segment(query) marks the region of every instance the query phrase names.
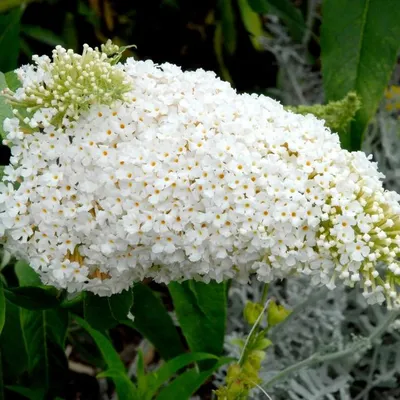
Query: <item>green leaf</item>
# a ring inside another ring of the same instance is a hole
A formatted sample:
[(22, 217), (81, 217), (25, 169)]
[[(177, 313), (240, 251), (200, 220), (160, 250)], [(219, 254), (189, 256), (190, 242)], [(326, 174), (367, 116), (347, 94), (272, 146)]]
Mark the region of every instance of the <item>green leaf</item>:
[(78, 316), (74, 316), (74, 318), (78, 324), (90, 334), (100, 351), (107, 365), (108, 370), (98, 375), (100, 377), (108, 377), (112, 379), (116, 387), (116, 390), (120, 399), (133, 400), (139, 400), (136, 386), (130, 380), (127, 374), (124, 366), (118, 354), (115, 350), (111, 342), (101, 333), (94, 329), (84, 320)]
[(21, 82), (18, 77), (16, 73), (14, 71), (10, 71), (6, 73), (5, 74), (6, 84), (10, 90), (14, 91), (20, 87), (21, 87)]
[(0, 3), (0, 13), (7, 11), (13, 8), (21, 6), (30, 2), (35, 1), (33, 0), (2, 0)]
[[(85, 292), (77, 292), (79, 293), (70, 294), (72, 293), (67, 293), (60, 306), (63, 308), (75, 310), (73, 309), (76, 308), (80, 307), (83, 303), (85, 295)], [(81, 314), (81, 312), (76, 312), (77, 314)]]
[(124, 322), (138, 331), (152, 343), (159, 352), (162, 358), (167, 360), (176, 356), (184, 352), (184, 348), (177, 330), (174, 325), (172, 320), (159, 298), (158, 299), (150, 288), (138, 282), (133, 288), (134, 297), (139, 300), (134, 303), (131, 311), (134, 317), (134, 322), (128, 321)]
[(68, 323), (68, 313), (64, 310), (32, 311), (24, 309), (20, 309), (20, 318), (24, 344), (27, 351), (27, 368), (32, 388), (46, 388), (52, 395), (61, 395), (65, 393), (68, 365), (64, 351), (64, 346)]
[[(23, 286), (32, 284), (36, 285), (40, 282), (36, 273), (24, 261), (16, 264), (15, 270), (21, 286), (16, 288), (7, 289), (7, 299), (14, 303), (30, 309), (20, 308), (10, 303), (7, 304), (7, 308), (11, 305), (10, 309), (12, 313), (7, 321), (6, 328), (11, 325), (9, 330), (5, 331), (1, 341), (3, 352), (7, 357), (9, 363), (14, 363), (10, 356), (23, 361), (23, 370), (28, 373), (30, 385), (33, 389), (44, 389), (52, 396), (65, 394), (68, 365), (64, 351), (65, 342), (68, 324), (68, 311), (59, 308), (50, 310), (32, 311), (32, 309), (45, 309), (57, 306), (59, 302), (57, 297), (58, 291), (53, 287)], [(11, 349), (14, 342), (17, 349)], [(12, 369), (16, 372), (16, 368), (12, 365)]]
[(235, 15), (232, 3), (232, 0), (219, 0), (219, 9), (221, 17), (221, 22), (223, 42), (225, 48), (228, 54), (232, 55), (236, 52), (237, 38), (236, 28), (235, 21)]
[(134, 301), (133, 292), (131, 288), (122, 292), (117, 295), (115, 295), (108, 297), (109, 306), (112, 314), (116, 321), (120, 321), (125, 320), (130, 311)]
[[(11, 254), (7, 251), (4, 248), (0, 247), (0, 271), (9, 264), (9, 263), (11, 259)], [(1, 169), (0, 171), (0, 181), (1, 179)]]
[(20, 21), (22, 13), (20, 8), (17, 8), (7, 13), (0, 15), (0, 54), (3, 54), (0, 58), (0, 71), (6, 72), (16, 68), (18, 59), (19, 49), (19, 43)]
[(263, 47), (261, 44), (260, 39), (264, 34), (263, 25), (260, 18), (259, 14), (253, 11), (249, 5), (248, 0), (238, 0), (238, 3), (242, 18), (244, 24), (247, 31), (250, 35), (250, 39), (252, 43), (254, 48), (258, 51), (263, 51)]
[(73, 318), (80, 326), (88, 332), (93, 339), (100, 351), (107, 365), (108, 369), (119, 372), (125, 373), (125, 368), (123, 363), (119, 355), (114, 348), (112, 344), (107, 337), (100, 332), (94, 329), (84, 320), (74, 314)]
[(343, 0), (325, 0), (323, 4), (323, 20), (321, 30), (322, 66), (324, 87), (327, 101), (338, 100), (344, 97), (347, 93), (354, 91), (360, 96), (362, 105), (351, 125), (351, 135), (345, 142), (342, 136), (342, 146), (352, 150), (359, 150), (363, 134), (369, 122), (375, 113), (389, 79), (394, 68), (400, 45), (400, 8), (397, 0), (357, 0), (353, 1)]
[(64, 40), (53, 32), (49, 30), (36, 25), (22, 24), (21, 30), (24, 34), (32, 38), (50, 46), (54, 47), (58, 45), (65, 46)]
[(301, 41), (307, 28), (302, 14), (300, 10), (295, 6), (291, 0), (248, 0), (249, 5), (255, 12), (260, 13), (269, 13), (273, 14), (277, 16), (286, 24), (291, 35), (295, 41)]
[(217, 360), (219, 358), (211, 354), (205, 353), (186, 353), (172, 359), (167, 362), (155, 371), (147, 375), (146, 377), (148, 384), (149, 389), (146, 393), (146, 399), (152, 399), (155, 394), (163, 384), (167, 383), (178, 371), (189, 364), (199, 361), (212, 359)]
[(6, 88), (8, 87), (5, 75), (1, 72), (0, 73), (0, 139), (5, 137), (5, 132), (3, 128), (3, 123), (6, 118), (12, 118), (13, 114), (11, 106), (7, 104), (3, 96), (1, 96), (1, 91)]
[(45, 390), (43, 389), (33, 389), (20, 386), (16, 386), (8, 385), (10, 386), (6, 386), (6, 389), (12, 392), (17, 393), (25, 397), (30, 400), (43, 400), (45, 397)]
[(0, 342), (3, 359), (4, 370), (11, 380), (11, 381), (15, 381), (27, 368), (28, 363), (27, 344), (24, 339), (20, 318), (20, 308), (6, 300), (6, 323), (4, 326), (3, 331), (0, 337)]
[(106, 330), (116, 325), (121, 321), (126, 319), (128, 314), (129, 313), (133, 303), (133, 294), (131, 288), (118, 294), (115, 294), (109, 297), (101, 297), (89, 292), (85, 292), (84, 303), (84, 315), (87, 322), (94, 328), (100, 330)]
[(58, 290), (52, 287), (45, 286), (41, 287), (33, 286), (26, 286), (22, 287), (18, 287), (5, 289), (4, 291), (7, 299), (13, 303), (23, 308), (30, 310), (43, 310), (53, 308), (59, 306)]
[(248, 3), (251, 8), (257, 13), (264, 14), (268, 13), (270, 10), (270, 8), (268, 4), (268, 0), (248, 0)]
[(0, 278), (0, 336), (3, 329), (5, 323), (6, 313), (6, 302), (3, 289), (3, 284)]
[(194, 392), (219, 368), (223, 365), (232, 361), (232, 358), (221, 358), (213, 367), (207, 370), (202, 372), (198, 372), (195, 368), (188, 370), (178, 377), (162, 390), (156, 398), (156, 400), (185, 399), (189, 399)]
[(119, 372), (112, 370), (107, 370), (97, 375), (98, 378), (108, 378), (112, 379), (115, 385), (118, 396), (119, 399), (134, 400), (143, 400), (138, 397), (138, 392), (135, 386), (126, 374), (123, 375)]
[(222, 25), (221, 22), (217, 22), (216, 24), (214, 36), (213, 40), (214, 48), (214, 52), (215, 52), (219, 68), (219, 72), (222, 79), (233, 84), (233, 80), (230, 74), (228, 69), (225, 64), (224, 60), (223, 47)]
[(30, 60), (34, 54), (34, 52), (30, 44), (24, 37), (21, 37), (20, 40), (20, 51), (26, 58)]
[(31, 268), (27, 262), (23, 261), (18, 261), (15, 265), (15, 272), (17, 276), (19, 283), (20, 286), (37, 286), (41, 285), (41, 283), (39, 275)]
[(174, 307), (181, 327), (187, 341), (192, 352), (204, 352), (213, 354), (218, 356), (222, 353), (226, 326), (227, 304), (225, 284), (212, 281), (209, 283), (198, 282), (191, 280), (181, 284), (174, 282), (170, 283), (168, 287), (173, 299)]
[(68, 11), (65, 15), (63, 30), (63, 36), (66, 46), (66, 48), (75, 50), (76, 51), (78, 50), (79, 42), (77, 25), (76, 23), (74, 14)]
[(137, 358), (136, 379), (137, 383), (138, 391), (139, 398), (144, 398), (142, 399), (149, 397), (150, 399), (151, 400), (152, 396), (149, 396), (148, 389), (148, 376), (146, 376), (145, 369), (143, 353), (141, 349), (138, 351)]
[[(49, 393), (62, 394), (65, 388), (68, 367), (64, 351), (65, 341), (68, 324), (68, 313), (64, 310), (59, 309), (44, 311), (31, 311), (32, 308), (47, 308), (58, 305), (58, 300), (56, 296), (58, 292), (55, 288), (48, 287), (28, 286), (23, 285), (40, 283), (36, 274), (25, 262), (18, 262), (16, 266), (16, 273), (21, 287), (7, 289), (7, 305), (6, 324), (1, 339), (1, 346), (7, 366), (7, 372), (13, 376), (17, 376), (26, 371), (32, 387), (49, 389)], [(19, 308), (14, 304), (20, 304), (31, 309)]]

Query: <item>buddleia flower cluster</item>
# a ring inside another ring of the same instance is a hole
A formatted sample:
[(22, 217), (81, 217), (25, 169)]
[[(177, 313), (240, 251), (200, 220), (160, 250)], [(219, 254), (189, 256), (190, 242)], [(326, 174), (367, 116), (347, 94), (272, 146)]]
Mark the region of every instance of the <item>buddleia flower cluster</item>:
[(117, 293), (146, 278), (165, 283), (193, 279), (205, 281), (235, 279), (245, 284), (254, 273), (260, 281), (268, 282), (301, 273), (308, 275), (311, 284), (333, 287), (340, 281), (352, 287), (359, 281), (370, 304), (387, 300), (391, 306), (398, 303), (400, 224), (399, 195), (383, 189), (377, 166), (363, 153), (342, 150), (337, 136), (312, 115), (297, 115), (269, 97), (238, 93), (226, 82), (203, 70), (184, 72), (176, 65), (129, 59), (119, 64), (105, 50), (85, 48), (82, 56), (58, 47), (52, 58), (34, 58), (35, 64), (17, 70), (22, 86), (15, 93), (7, 92), (6, 96), (16, 109), (15, 117), (3, 121), (7, 137), (4, 143), (11, 146), (12, 156), (0, 187), (0, 235), (6, 249), (17, 257), (28, 260), (44, 282), (72, 292), (86, 290), (103, 295)]

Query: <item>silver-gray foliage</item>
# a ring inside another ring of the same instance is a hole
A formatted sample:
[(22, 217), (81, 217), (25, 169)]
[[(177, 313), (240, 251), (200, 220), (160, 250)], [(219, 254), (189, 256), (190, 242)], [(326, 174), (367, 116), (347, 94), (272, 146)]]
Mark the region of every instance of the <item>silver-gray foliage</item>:
[[(299, 364), (298, 368), (264, 388), (274, 400), (322, 400), (327, 399), (356, 400), (379, 399), (378, 393), (385, 394), (384, 399), (399, 398), (400, 392), (397, 388), (400, 375), (400, 334), (396, 329), (396, 324), (392, 324), (390, 330), (386, 333), (387, 322), (391, 315), (385, 308), (368, 306), (359, 291), (340, 288), (330, 291), (324, 288), (318, 289), (312, 287), (306, 278), (292, 278), (286, 281), (275, 283), (269, 288), (269, 297), (274, 297), (287, 307), (293, 309), (293, 313), (285, 322), (271, 330), (270, 337), (275, 344), (269, 348), (261, 373), (264, 385), (287, 368)], [(227, 353), (234, 357), (238, 357), (239, 349), (229, 341), (236, 338), (245, 338), (250, 328), (242, 317), (244, 306), (247, 301), (257, 301), (261, 299), (262, 284), (254, 280), (250, 286), (233, 285), (230, 291), (230, 308), (228, 326), (229, 337), (226, 346)], [(262, 399), (266, 396), (257, 390), (253, 392), (253, 399)], [(223, 370), (216, 379), (223, 382)]]

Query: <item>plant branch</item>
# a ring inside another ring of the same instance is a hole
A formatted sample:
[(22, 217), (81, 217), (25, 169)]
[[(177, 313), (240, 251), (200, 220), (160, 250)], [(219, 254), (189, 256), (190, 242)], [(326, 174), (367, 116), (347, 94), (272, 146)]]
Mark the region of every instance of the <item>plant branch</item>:
[(270, 387), (276, 382), (282, 379), (293, 372), (300, 370), (301, 368), (308, 367), (312, 365), (329, 361), (333, 361), (350, 355), (359, 352), (367, 350), (376, 340), (380, 338), (389, 326), (400, 314), (400, 310), (395, 310), (388, 313), (387, 318), (378, 326), (374, 330), (371, 335), (343, 350), (332, 353), (326, 354), (315, 353), (308, 358), (290, 366), (280, 372), (274, 377), (265, 383), (262, 387), (266, 388)]
[(241, 366), (244, 359), (244, 356), (246, 352), (246, 349), (253, 334), (257, 328), (265, 312), (269, 305), (269, 302), (271, 301), (268, 300), (265, 305), (263, 309), (260, 313), (257, 319), (253, 325), (249, 334), (247, 337), (243, 347), (241, 355), (238, 362), (239, 366), (240, 364)]

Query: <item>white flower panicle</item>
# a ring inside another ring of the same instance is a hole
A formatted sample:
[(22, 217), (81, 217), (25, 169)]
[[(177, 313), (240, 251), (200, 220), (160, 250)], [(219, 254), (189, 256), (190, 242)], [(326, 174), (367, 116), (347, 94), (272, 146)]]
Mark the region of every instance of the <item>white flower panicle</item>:
[[(383, 190), (377, 167), (361, 152), (351, 153), (340, 148), (338, 136), (312, 115), (302, 116), (284, 110), (279, 103), (265, 96), (239, 94), (213, 73), (201, 70), (186, 72), (171, 64), (156, 65), (150, 61), (128, 59), (126, 63), (110, 67), (127, 76), (123, 80), (132, 82), (132, 87), (121, 100), (106, 104), (94, 104), (79, 113), (73, 124), (43, 124), (43, 108), (39, 108), (27, 123), (36, 128), (30, 133), (24, 133), (19, 118), (7, 119), (4, 124), (12, 151), (11, 164), (5, 168), (4, 182), (0, 188), (0, 235), (7, 250), (29, 262), (41, 276), (43, 282), (73, 291), (87, 290), (103, 295), (116, 293), (147, 277), (163, 283), (194, 278), (202, 281), (235, 279), (246, 283), (250, 274), (256, 274), (259, 280), (267, 282), (297, 273), (309, 274), (311, 283), (326, 285), (332, 289), (339, 280), (352, 287), (359, 280), (370, 303), (388, 300), (390, 306), (398, 303), (400, 224), (399, 194)], [(24, 67), (25, 74), (21, 74), (23, 87), (41, 86), (48, 69), (39, 64), (35, 69)], [(55, 115), (62, 106), (60, 102), (46, 110)], [(71, 54), (60, 49), (59, 54)]]

